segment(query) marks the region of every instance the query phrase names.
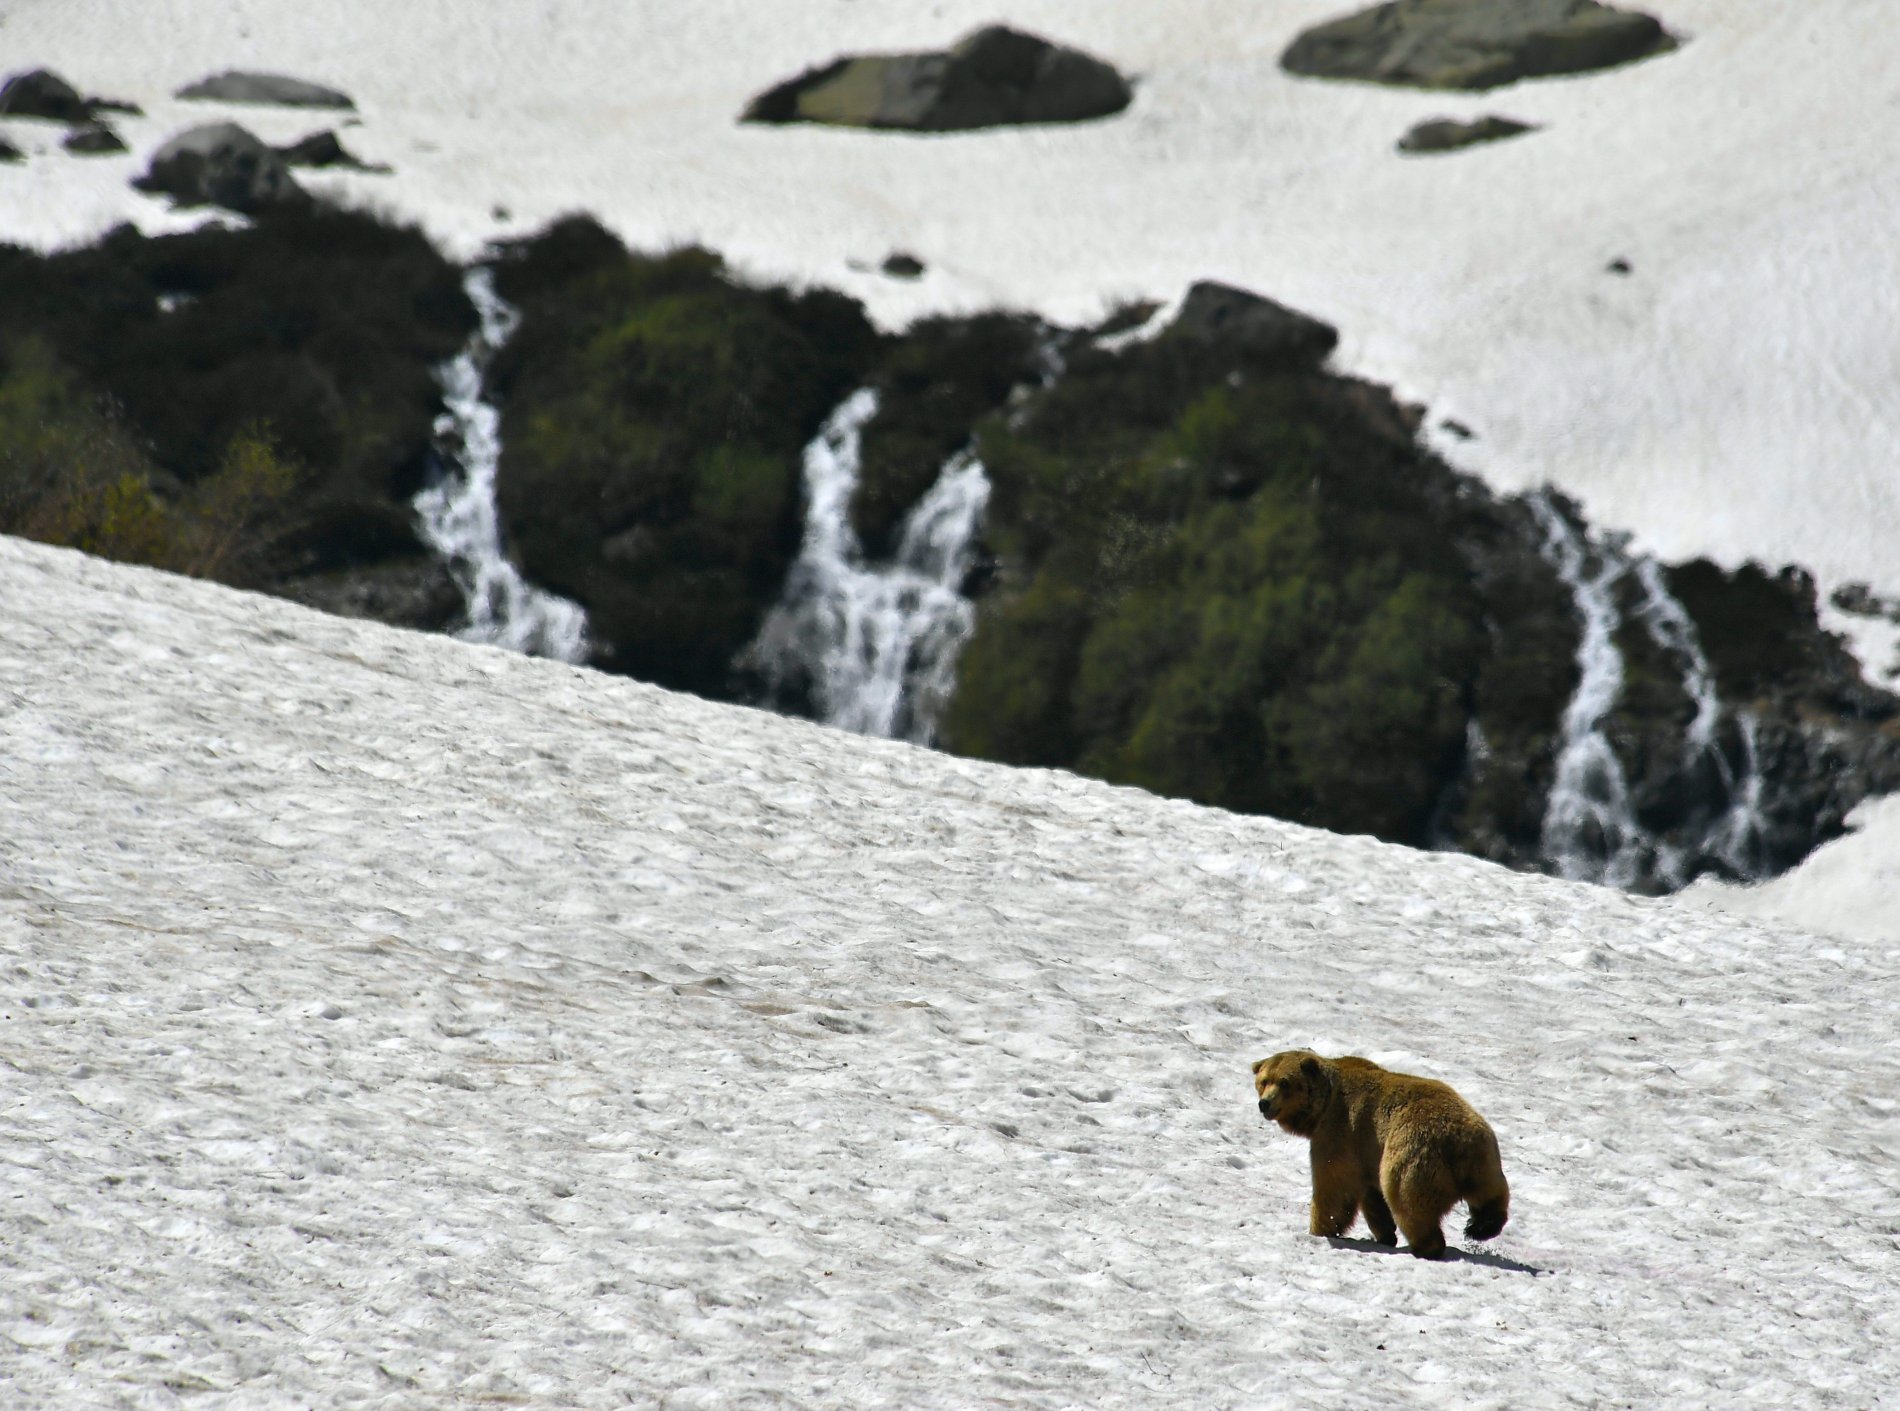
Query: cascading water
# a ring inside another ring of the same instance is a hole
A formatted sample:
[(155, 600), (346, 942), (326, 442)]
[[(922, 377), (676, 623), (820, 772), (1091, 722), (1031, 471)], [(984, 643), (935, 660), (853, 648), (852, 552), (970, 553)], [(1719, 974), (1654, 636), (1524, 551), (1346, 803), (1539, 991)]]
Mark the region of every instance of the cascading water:
[[(1647, 556), (1632, 558), (1616, 543), (1592, 545), (1542, 490), (1525, 501), (1544, 532), (1546, 556), (1572, 593), (1583, 628), (1578, 650), (1579, 684), (1564, 716), (1557, 766), (1543, 821), (1542, 844), (1546, 858), (1564, 877), (1628, 888), (1648, 869), (1671, 888), (1687, 883), (1698, 860), (1714, 859), (1742, 878), (1757, 875), (1764, 820), (1754, 717), (1740, 711), (1734, 716), (1742, 763), (1738, 772), (1722, 746), (1720, 728), (1724, 714), (1713, 674), (1692, 619), (1667, 587), (1659, 563)], [(1684, 733), (1679, 777), (1689, 779), (1697, 769), (1712, 769), (1726, 803), (1725, 810), (1686, 837), (1658, 839), (1636, 819), (1627, 777), (1602, 728), (1623, 687), (1623, 660), (1614, 638), (1622, 619), (1615, 592), (1624, 579), (1633, 579), (1642, 597), (1634, 618), (1680, 669), (1682, 689), (1696, 709)]]
[(1584, 539), (1556, 507), (1546, 491), (1527, 496), (1527, 504), (1544, 531), (1547, 556), (1572, 594), (1583, 625), (1578, 651), (1579, 684), (1563, 716), (1561, 744), (1542, 827), (1542, 846), (1546, 857), (1563, 877), (1625, 888), (1636, 882), (1645, 853), (1653, 844), (1633, 814), (1626, 775), (1601, 727), (1623, 689), (1623, 663), (1614, 639), (1620, 618), (1613, 592), (1626, 567), (1611, 556), (1600, 556), (1593, 572)]
[(803, 688), (823, 722), (862, 734), (929, 743), (954, 684), (955, 659), (974, 627), (974, 607), (957, 591), (971, 568), (974, 537), (991, 489), (982, 464), (962, 451), (947, 461), (936, 483), (909, 514), (893, 561), (867, 565), (849, 522), (849, 507), (859, 474), (862, 430), (879, 408), (876, 392), (865, 388), (840, 405), (804, 452), (803, 469), (807, 498), (805, 537), (779, 602), (744, 659), (765, 676), (771, 698), (779, 702)]
[(491, 270), (477, 266), (466, 274), (463, 285), (479, 316), (479, 327), (462, 353), (436, 371), (443, 388), (445, 409), (434, 425), (440, 453), (449, 472), (413, 500), (424, 539), (441, 555), (465, 597), (468, 623), (455, 634), (461, 638), (578, 664), (589, 654), (584, 611), (576, 604), (527, 584), (504, 555), (494, 492), (501, 450), (499, 410), (483, 399), (484, 376), (490, 361), (518, 325), (518, 315), (495, 292)]
[[(1759, 842), (1766, 824), (1761, 809), (1762, 781), (1758, 768), (1755, 718), (1743, 711), (1735, 714), (1743, 764), (1739, 776), (1720, 744), (1717, 732), (1723, 713), (1711, 668), (1692, 619), (1664, 582), (1660, 565), (1647, 556), (1636, 562), (1636, 577), (1644, 596), (1639, 618), (1653, 640), (1682, 664), (1684, 689), (1697, 708), (1685, 733), (1684, 762), (1689, 769), (1703, 763), (1714, 769), (1730, 804), (1700, 841), (1698, 852), (1716, 857), (1739, 876), (1754, 876), (1759, 870)], [(1688, 881), (1687, 867), (1693, 858), (1674, 848), (1664, 857), (1662, 871), (1673, 886)]]

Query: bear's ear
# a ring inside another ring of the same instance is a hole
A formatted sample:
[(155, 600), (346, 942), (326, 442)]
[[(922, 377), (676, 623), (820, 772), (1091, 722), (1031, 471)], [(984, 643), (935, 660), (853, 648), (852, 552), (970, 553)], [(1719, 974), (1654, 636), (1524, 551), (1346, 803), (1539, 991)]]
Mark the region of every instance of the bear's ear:
[(1270, 1060), (1264, 1058), (1254, 1062), (1251, 1066), (1252, 1073), (1257, 1076)]
[(1321, 1062), (1316, 1055), (1309, 1055), (1301, 1061), (1300, 1070), (1303, 1075), (1309, 1079), (1319, 1079), (1322, 1074)]

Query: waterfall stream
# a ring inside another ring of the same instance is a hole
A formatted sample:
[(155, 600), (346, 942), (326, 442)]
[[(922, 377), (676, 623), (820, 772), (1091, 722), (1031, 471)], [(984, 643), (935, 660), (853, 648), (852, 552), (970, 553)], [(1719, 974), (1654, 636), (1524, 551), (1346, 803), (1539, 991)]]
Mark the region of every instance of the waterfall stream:
[(465, 598), (468, 623), (455, 634), (463, 639), (578, 664), (588, 656), (585, 615), (579, 605), (527, 584), (503, 552), (494, 488), (501, 451), (500, 412), (483, 398), (485, 372), (494, 355), (514, 331), (519, 317), (494, 290), (492, 271), (478, 266), (467, 273), (463, 286), (479, 315), (479, 326), (462, 353), (436, 371), (444, 392), (444, 409), (434, 428), (449, 472), (414, 498), (423, 538), (442, 557)]
[(990, 490), (982, 464), (966, 451), (953, 455), (904, 523), (897, 552), (889, 563), (867, 564), (848, 517), (859, 474), (862, 431), (878, 410), (877, 393), (864, 388), (842, 402), (807, 448), (802, 459), (807, 503), (804, 540), (781, 597), (744, 658), (765, 676), (770, 697), (779, 702), (803, 688), (818, 718), (830, 725), (868, 735), (931, 743), (939, 714), (953, 689), (957, 655), (974, 627), (974, 606), (958, 591), (971, 566), (974, 539)]
[(1577, 656), (1579, 683), (1563, 715), (1560, 748), (1542, 827), (1543, 853), (1563, 877), (1626, 888), (1636, 881), (1646, 852), (1654, 845), (1633, 814), (1626, 775), (1602, 727), (1623, 688), (1623, 662), (1614, 638), (1620, 619), (1613, 590), (1627, 567), (1612, 556), (1600, 556), (1593, 570), (1584, 538), (1545, 493), (1540, 491), (1526, 498), (1545, 535), (1545, 553), (1572, 595), (1583, 626)]
[[(1648, 556), (1632, 557), (1616, 541), (1592, 544), (1543, 490), (1525, 498), (1545, 535), (1544, 554), (1571, 592), (1582, 626), (1578, 652), (1579, 683), (1563, 717), (1557, 765), (1543, 820), (1542, 845), (1546, 859), (1563, 877), (1628, 888), (1647, 868), (1673, 888), (1687, 883), (1698, 859), (1713, 858), (1743, 878), (1757, 874), (1764, 819), (1754, 717), (1744, 712), (1733, 713), (1742, 766), (1738, 771), (1722, 747), (1720, 728), (1725, 715), (1712, 670), (1692, 619), (1667, 587), (1660, 564)], [(1679, 770), (1685, 780), (1698, 768), (1712, 769), (1727, 800), (1725, 811), (1687, 838), (1665, 839), (1652, 835), (1635, 816), (1628, 779), (1603, 727), (1623, 688), (1624, 664), (1615, 637), (1623, 618), (1615, 594), (1624, 580), (1632, 578), (1641, 597), (1634, 618), (1681, 672), (1681, 688), (1696, 710), (1684, 732)]]

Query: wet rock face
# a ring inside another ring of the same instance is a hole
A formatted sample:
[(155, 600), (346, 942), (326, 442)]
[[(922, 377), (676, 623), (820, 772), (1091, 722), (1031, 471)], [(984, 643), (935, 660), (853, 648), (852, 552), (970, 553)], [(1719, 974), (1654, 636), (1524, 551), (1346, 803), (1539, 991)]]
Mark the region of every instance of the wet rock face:
[(243, 127), (228, 122), (192, 128), (168, 140), (154, 153), (147, 171), (132, 182), (139, 190), (168, 196), (179, 206), (213, 205), (251, 216), (272, 209), (296, 208), (307, 204), (309, 198), (290, 173), (282, 157)]
[(1282, 56), (1282, 67), (1297, 75), (1440, 89), (1485, 90), (1527, 78), (1583, 72), (1625, 63), (1668, 51), (1678, 43), (1653, 16), (1582, 0), (1395, 0), (1309, 29), (1296, 38)]
[(1005, 125), (1076, 122), (1109, 116), (1127, 107), (1133, 95), (1129, 84), (1109, 65), (1084, 53), (1002, 26), (991, 26), (973, 33), (948, 51), (846, 57), (805, 73), (762, 94), (745, 110), (742, 121), (768, 123), (810, 122), (846, 126), (931, 132), (959, 131)]

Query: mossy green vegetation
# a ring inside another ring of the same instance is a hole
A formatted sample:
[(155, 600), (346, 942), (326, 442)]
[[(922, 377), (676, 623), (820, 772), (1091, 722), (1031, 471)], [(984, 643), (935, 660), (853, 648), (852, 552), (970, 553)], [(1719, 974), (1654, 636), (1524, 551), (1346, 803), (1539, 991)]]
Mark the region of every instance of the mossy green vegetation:
[[(146, 499), (128, 489), (84, 533), (100, 552), (151, 560), (150, 523), (193, 502), (211, 519), (242, 518), (244, 538), (282, 541), (198, 552), (199, 571), (269, 586), (287, 577), (421, 550), (400, 506), (424, 483), (440, 395), (432, 369), (454, 354), (475, 323), (456, 271), (419, 232), (363, 213), (317, 207), (239, 228), (211, 225), (180, 235), (146, 237), (125, 226), (91, 246), (48, 255), (0, 246), (0, 298), (16, 370), (50, 357), (62, 371), (55, 424), (93, 449), (69, 463), (66, 501), (73, 514), (100, 494), (94, 466), (108, 444), (148, 488)], [(256, 451), (268, 445), (269, 472)]]
[(922, 319), (890, 343), (871, 380), (880, 394), (880, 409), (863, 434), (859, 483), (851, 506), (853, 528), (871, 558), (885, 557), (895, 550), (903, 519), (928, 490), (948, 458), (967, 444), (979, 420), (1039, 378), (1038, 347), (1053, 332), (1029, 316), (994, 312), (961, 318)]
[(224, 448), (214, 470), (192, 483), (182, 482), (154, 464), (110, 408), (86, 390), (40, 338), (28, 334), (0, 348), (0, 532), (72, 547), (101, 556), (234, 583), (254, 583), (267, 574), (255, 528), (282, 508), (297, 479), (294, 466), (282, 456), (266, 427), (242, 426)]
[(801, 450), (871, 362), (880, 340), (856, 304), (836, 294), (751, 288), (731, 277), (717, 255), (691, 248), (634, 256), (590, 220), (562, 221), (502, 263), (497, 288), (522, 310), (521, 328), (494, 365), (492, 383), (507, 422), (499, 499), (512, 550), (528, 576), (586, 606), (595, 638), (610, 646), (602, 665), (663, 684), (715, 696), (734, 694), (732, 664), (781, 588), (801, 533)]
[(964, 658), (944, 734), (950, 749), (1028, 764), (1056, 765), (1200, 802), (1423, 842), (1435, 802), (1458, 763), (1481, 654), (1480, 610), (1465, 566), (1448, 541), (1447, 508), (1404, 436), (1385, 434), (1353, 404), (1364, 390), (1320, 374), (1263, 369), (1222, 351), (1165, 340), (1114, 355), (1086, 351), (1020, 418), (985, 422), (979, 448), (995, 485), (987, 534), (1005, 569)]

